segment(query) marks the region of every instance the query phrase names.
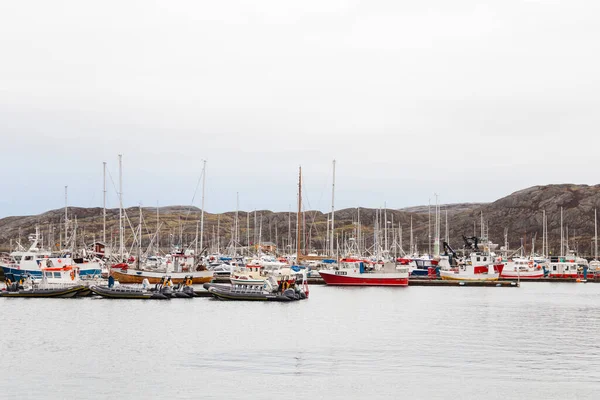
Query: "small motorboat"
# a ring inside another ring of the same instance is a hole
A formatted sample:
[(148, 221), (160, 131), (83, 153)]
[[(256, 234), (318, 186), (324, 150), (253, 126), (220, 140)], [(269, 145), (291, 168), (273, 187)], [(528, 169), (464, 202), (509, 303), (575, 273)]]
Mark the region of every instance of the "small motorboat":
[[(170, 292), (164, 294), (159, 290), (151, 289), (146, 279), (141, 285), (121, 285), (110, 275), (107, 286), (101, 285), (93, 285), (88, 288), (95, 294), (105, 298), (118, 299), (147, 299), (164, 300), (172, 298)], [(159, 284), (156, 285), (158, 288)]]
[(89, 288), (95, 294), (105, 298), (118, 299), (151, 299), (164, 300), (169, 299), (172, 297), (157, 292), (145, 290), (141, 288), (122, 285), (119, 285), (111, 287), (107, 286), (94, 285)]
[(0, 297), (45, 297), (68, 298), (84, 295), (88, 288), (84, 285), (80, 283), (77, 269), (70, 266), (50, 268), (41, 268), (42, 274), (41, 280), (37, 279), (32, 276), (19, 277), (12, 274), (7, 274), (5, 278), (6, 288), (0, 291)]
[(297, 285), (292, 286), (287, 282), (284, 281), (278, 284), (276, 278), (271, 276), (264, 281), (258, 282), (251, 280), (243, 283), (217, 284), (205, 283), (204, 288), (214, 297), (221, 300), (256, 301), (275, 301), (286, 302), (306, 299), (308, 296), (308, 289), (306, 285), (302, 288)]
[(54, 298), (68, 298), (75, 297), (81, 291), (87, 288), (83, 285), (77, 285), (61, 287), (41, 287), (34, 285), (29, 285), (22, 279), (17, 282), (11, 282), (10, 278), (6, 277), (6, 288), (0, 291), (0, 297), (19, 297)]

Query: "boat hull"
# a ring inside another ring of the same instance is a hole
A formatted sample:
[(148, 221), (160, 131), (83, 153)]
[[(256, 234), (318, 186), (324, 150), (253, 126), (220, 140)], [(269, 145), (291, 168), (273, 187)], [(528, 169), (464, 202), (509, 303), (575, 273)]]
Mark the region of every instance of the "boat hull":
[(145, 278), (151, 284), (160, 283), (164, 276), (167, 275), (171, 277), (173, 283), (175, 284), (184, 282), (186, 277), (191, 275), (192, 277), (193, 284), (201, 284), (209, 282), (213, 279), (213, 271), (174, 272), (166, 274), (165, 272), (153, 272), (130, 269), (124, 272), (120, 269), (111, 269), (111, 274), (113, 278), (124, 284), (134, 283), (141, 284)]
[(136, 290), (126, 290), (110, 289), (105, 287), (95, 286), (91, 286), (90, 290), (94, 293), (105, 298), (118, 299), (153, 299), (162, 300), (171, 298), (156, 293), (140, 291)]
[(499, 278), (499, 273), (489, 274), (477, 273), (479, 274), (471, 273), (459, 273), (452, 271), (440, 271), (440, 276), (442, 280), (468, 281), (474, 281), (472, 282), (483, 281), (497, 281)]
[(544, 271), (521, 271), (523, 272), (508, 271), (504, 270), (500, 275), (500, 278), (507, 279), (516, 280), (520, 279), (521, 280), (525, 280), (540, 279), (544, 277)]
[(25, 290), (21, 290), (13, 292), (2, 290), (4, 291), (0, 291), (0, 297), (5, 297), (10, 298), (14, 297), (39, 298), (68, 298), (75, 297), (80, 291), (88, 289), (82, 285), (78, 285), (72, 287), (56, 289), (43, 289)]
[(348, 270), (346, 275), (339, 274), (340, 271), (332, 270), (321, 270), (319, 273), (327, 285), (340, 286), (408, 286), (408, 282), (409, 278), (408, 273), (353, 273)]

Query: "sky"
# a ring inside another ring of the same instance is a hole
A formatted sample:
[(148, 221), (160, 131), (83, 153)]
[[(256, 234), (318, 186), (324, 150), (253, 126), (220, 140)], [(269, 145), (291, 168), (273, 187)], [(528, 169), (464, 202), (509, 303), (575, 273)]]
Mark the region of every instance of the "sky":
[(64, 206), (64, 185), (69, 185), (69, 205), (87, 207), (102, 206), (102, 162), (108, 162), (108, 206), (117, 207), (118, 154), (123, 154), (123, 194), (125, 206), (200, 205), (200, 188), (194, 198), (204, 159), (207, 163), (205, 199), (207, 212), (234, 211), (238, 192), (241, 210), (266, 209), (281, 211), (295, 208), (298, 167), (303, 165), (305, 208), (326, 210), (331, 207), (332, 159), (336, 160), (335, 207), (404, 207), (425, 204), (437, 193), (442, 203), (492, 201), (529, 186), (554, 183), (597, 184), (600, 76), (600, 3), (594, 1), (366, 0), (162, 1), (105, 0), (101, 2), (22, 0), (0, 2), (0, 182), (0, 217), (35, 214)]

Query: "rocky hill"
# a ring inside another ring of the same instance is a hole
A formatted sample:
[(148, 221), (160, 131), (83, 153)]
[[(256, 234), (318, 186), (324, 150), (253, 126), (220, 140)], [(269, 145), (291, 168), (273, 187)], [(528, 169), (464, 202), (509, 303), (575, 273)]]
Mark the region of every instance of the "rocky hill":
[[(479, 234), (481, 215), (489, 229), (490, 238), (495, 242), (503, 244), (505, 228), (507, 230), (511, 249), (519, 247), (522, 239), (526, 241), (527, 249), (531, 249), (531, 239), (537, 235), (536, 247), (541, 248), (542, 222), (542, 210), (547, 211), (550, 247), (555, 254), (559, 250), (560, 228), (560, 208), (563, 207), (565, 232), (568, 226), (569, 246), (588, 256), (592, 251), (591, 243), (594, 233), (594, 209), (600, 206), (600, 185), (593, 186), (564, 184), (560, 185), (537, 186), (516, 192), (491, 203), (467, 203), (442, 206), (442, 210), (448, 208), (449, 233), (451, 243), (456, 249), (463, 246), (461, 235)], [(276, 242), (281, 250), (294, 245), (296, 220), (296, 214), (263, 210), (249, 213), (242, 211), (238, 213), (240, 245), (255, 244), (260, 236), (262, 241)], [(0, 250), (7, 251), (14, 246), (17, 240), (26, 243), (28, 235), (34, 232), (36, 225), (42, 231), (45, 246), (61, 245), (64, 222), (64, 209), (60, 209), (33, 216), (9, 217), (0, 219)], [(164, 249), (181, 242), (185, 245), (195, 242), (197, 224), (200, 219), (200, 209), (180, 205), (159, 208), (160, 244)], [(426, 251), (428, 247), (428, 205), (399, 210), (387, 210), (390, 247), (393, 240), (392, 220), (396, 235), (402, 225), (402, 247), (408, 251), (410, 221), (412, 217), (414, 237), (420, 251)], [(78, 243), (88, 244), (96, 240), (102, 240), (102, 208), (68, 208), (69, 232), (76, 224)], [(230, 242), (234, 229), (235, 211), (221, 214), (205, 213), (205, 226), (204, 245), (225, 247)], [(305, 211), (306, 240), (313, 250), (324, 248), (328, 214), (317, 211)], [(359, 210), (354, 208), (335, 211), (335, 228), (341, 244), (346, 238), (355, 236)], [(378, 210), (360, 208), (361, 231), (365, 246), (371, 246), (373, 239), (373, 227)], [(155, 235), (157, 224), (157, 210), (153, 208), (142, 208), (143, 244), (147, 245)], [(132, 244), (133, 232), (138, 226), (140, 213), (138, 208), (126, 208), (125, 236), (128, 247)], [(107, 214), (107, 243), (117, 243), (119, 209), (108, 209)], [(445, 212), (442, 211), (442, 237), (445, 230)], [(292, 233), (288, 235), (288, 228), (291, 224)]]

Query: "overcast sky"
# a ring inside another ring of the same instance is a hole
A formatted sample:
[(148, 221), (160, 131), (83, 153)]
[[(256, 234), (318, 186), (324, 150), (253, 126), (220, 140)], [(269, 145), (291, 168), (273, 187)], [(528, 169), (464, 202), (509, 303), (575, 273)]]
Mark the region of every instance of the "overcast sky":
[[(331, 200), (331, 160), (337, 159), (336, 207), (401, 207), (425, 204), (435, 191), (443, 202), (491, 201), (528, 186), (563, 182), (595, 184), (600, 170), (598, 151), (600, 72), (600, 3), (596, 1), (438, 0), (410, 1), (269, 0), (255, 1), (35, 1), (22, 0), (0, 2), (0, 90), (1, 168), (0, 217), (38, 213), (63, 206), (64, 184), (69, 186), (70, 204), (85, 207), (102, 205), (102, 161), (106, 161), (113, 179), (117, 182), (117, 154), (123, 153), (125, 205), (190, 204), (205, 158), (207, 162), (206, 208), (210, 213), (235, 209), (235, 193), (240, 192), (240, 208), (285, 211), (296, 202), (297, 165), (303, 165), (309, 208), (329, 209)], [(116, 194), (109, 179), (109, 206), (117, 206)]]

